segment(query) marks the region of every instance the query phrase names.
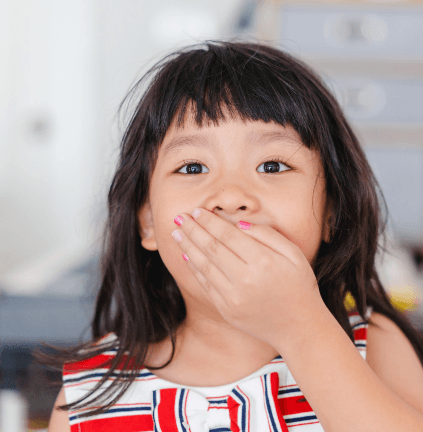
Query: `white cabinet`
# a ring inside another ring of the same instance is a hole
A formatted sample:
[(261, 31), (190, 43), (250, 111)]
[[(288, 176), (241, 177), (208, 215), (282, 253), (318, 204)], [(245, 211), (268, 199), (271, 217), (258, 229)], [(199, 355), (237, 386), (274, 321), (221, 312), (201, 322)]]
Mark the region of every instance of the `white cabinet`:
[(411, 56), (423, 56), (423, 14), (422, 9), (415, 8), (379, 8), (362, 2), (355, 6), (338, 6), (332, 7), (328, 5), (295, 7), (288, 4), (284, 6), (280, 15), (280, 21), (279, 42), (286, 43), (292, 42), (298, 46), (299, 53), (303, 56), (350, 56), (359, 59), (369, 57), (377, 57), (394, 56), (398, 59)]
[(0, 7), (0, 24), (3, 36), (0, 49), (3, 74), (0, 81), (0, 116), (2, 124), (0, 130), (0, 277), (27, 262), (53, 249), (60, 247), (72, 249), (76, 241), (86, 246), (88, 241), (86, 234), (90, 225), (98, 156), (100, 155), (99, 146), (96, 96), (98, 85), (96, 69), (97, 65), (94, 31), (95, 13), (92, 0), (77, 0), (69, 2), (23, 0), (18, 2), (12, 1), (2, 1)]
[(386, 199), (390, 216), (390, 226), (401, 241), (412, 246), (423, 246), (423, 1), (418, 1), (404, 5), (362, 1), (333, 4), (320, 0), (311, 4), (301, 1), (280, 1), (278, 7), (278, 18), (272, 33), (277, 36), (276, 44), (313, 67), (323, 78), (338, 100), (364, 147)]

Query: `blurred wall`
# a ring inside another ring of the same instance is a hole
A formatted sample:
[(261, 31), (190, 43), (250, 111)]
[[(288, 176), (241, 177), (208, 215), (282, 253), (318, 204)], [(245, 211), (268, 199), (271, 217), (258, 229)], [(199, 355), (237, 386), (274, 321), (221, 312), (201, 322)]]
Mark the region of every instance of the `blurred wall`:
[[(1, 56), (2, 65), (0, 83), (0, 188), (0, 274), (4, 273), (34, 257), (62, 244), (75, 243), (75, 229), (87, 226), (87, 215), (83, 213), (91, 203), (93, 192), (96, 162), (100, 154), (98, 143), (98, 114), (99, 102), (96, 96), (99, 90), (95, 29), (92, 25), (95, 15), (94, 2), (78, 0), (71, 2), (18, 0), (0, 2)], [(79, 232), (79, 240), (85, 241), (83, 233)]]
[(228, 33), (242, 0), (184, 1), (158, 0), (154, 2), (143, 0), (77, 0), (70, 2), (47, 0), (5, 0), (0, 3), (0, 50), (1, 56), (0, 97), (0, 287), (8, 292), (26, 294), (39, 292), (53, 278), (79, 261), (83, 261), (89, 247), (99, 238), (105, 215), (105, 199), (117, 156), (119, 132), (115, 116), (119, 105), (129, 88), (146, 68), (170, 50), (182, 45), (195, 43), (204, 38), (218, 38)]

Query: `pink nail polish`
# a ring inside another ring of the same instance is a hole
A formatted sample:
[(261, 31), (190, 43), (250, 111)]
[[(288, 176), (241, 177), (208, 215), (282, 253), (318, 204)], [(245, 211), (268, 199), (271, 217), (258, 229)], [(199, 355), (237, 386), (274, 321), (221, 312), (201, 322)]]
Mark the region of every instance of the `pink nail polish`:
[(189, 259), (183, 252), (182, 256), (185, 261), (189, 261)]
[(184, 220), (182, 216), (178, 215), (179, 216), (175, 217), (174, 222), (176, 224), (179, 226), (181, 226), (183, 224), (183, 220)]
[(200, 216), (201, 212), (201, 210), (197, 208), (192, 212), (192, 217), (196, 220)]
[(177, 243), (178, 241), (178, 243), (182, 241), (183, 237), (180, 231), (178, 230), (176, 230), (172, 232), (172, 236)]
[(238, 223), (238, 227), (244, 230), (248, 230), (250, 228), (251, 224), (251, 223), (240, 221)]

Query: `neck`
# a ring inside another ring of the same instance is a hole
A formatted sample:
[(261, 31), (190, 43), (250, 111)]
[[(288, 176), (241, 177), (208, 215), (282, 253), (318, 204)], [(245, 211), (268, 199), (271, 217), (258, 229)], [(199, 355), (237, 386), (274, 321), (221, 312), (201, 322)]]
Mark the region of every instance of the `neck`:
[[(193, 314), (188, 314), (186, 319), (177, 332), (175, 355), (171, 363), (162, 369), (152, 371), (157, 377), (182, 385), (206, 387), (225, 385), (239, 380), (253, 373), (267, 364), (278, 355), (277, 351), (270, 345), (230, 325), (220, 317), (216, 319), (208, 316)], [(170, 358), (172, 348), (170, 338), (151, 347), (145, 364), (155, 367), (162, 365)]]

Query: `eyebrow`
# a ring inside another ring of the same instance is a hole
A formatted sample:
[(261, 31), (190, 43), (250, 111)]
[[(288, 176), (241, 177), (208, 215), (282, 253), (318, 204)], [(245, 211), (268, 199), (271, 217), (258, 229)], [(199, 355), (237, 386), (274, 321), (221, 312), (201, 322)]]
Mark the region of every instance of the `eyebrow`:
[(193, 134), (195, 135), (182, 136), (174, 138), (171, 142), (166, 145), (163, 150), (163, 158), (169, 154), (175, 154), (179, 152), (183, 147), (187, 146), (191, 146), (197, 148), (211, 148), (211, 143), (204, 135), (200, 134)]
[[(163, 157), (164, 157), (170, 154), (176, 154), (184, 147), (188, 146), (196, 148), (207, 149), (212, 148), (212, 143), (205, 134), (194, 134), (192, 135), (181, 136), (175, 138), (164, 147), (163, 152)], [(260, 144), (265, 145), (271, 142), (282, 142), (292, 147), (296, 147), (304, 145), (300, 139), (297, 139), (291, 135), (293, 134), (277, 131), (261, 132), (253, 131), (248, 135), (246, 143), (251, 146), (255, 144)]]

